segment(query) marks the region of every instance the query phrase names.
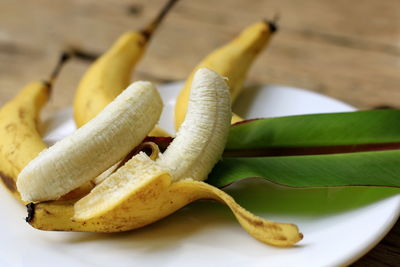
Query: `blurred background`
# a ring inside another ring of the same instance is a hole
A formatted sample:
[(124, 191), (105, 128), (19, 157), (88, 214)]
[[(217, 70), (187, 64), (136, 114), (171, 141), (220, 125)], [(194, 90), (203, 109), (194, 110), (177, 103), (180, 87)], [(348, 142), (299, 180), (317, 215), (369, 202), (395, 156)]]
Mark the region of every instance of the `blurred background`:
[[(248, 80), (250, 84), (280, 84), (304, 88), (337, 98), (362, 109), (385, 105), (400, 107), (400, 2), (396, 0), (366, 0), (357, 2), (342, 0), (311, 0), (307, 1), (289, 0), (180, 0), (155, 34), (147, 52), (134, 74), (134, 79), (147, 79), (160, 82), (185, 79), (197, 63), (212, 50), (228, 41), (249, 24), (266, 18), (270, 19), (279, 14), (279, 31), (272, 40), (269, 46), (259, 57), (249, 73)], [(139, 29), (152, 19), (166, 0), (105, 0), (101, 1), (89, 0), (58, 1), (46, 0), (24, 1), (0, 0), (0, 105), (8, 100), (23, 86), (30, 81), (45, 78), (55, 63), (61, 50), (68, 46), (74, 46), (96, 54), (104, 52), (120, 34), (131, 29)], [(49, 105), (50, 110), (70, 106), (75, 88), (82, 74), (89, 65), (88, 61), (73, 60), (65, 67), (56, 85), (52, 100)]]
[[(249, 73), (248, 80), (249, 84), (280, 84), (309, 89), (342, 100), (361, 109), (370, 109), (379, 106), (390, 106), (400, 108), (400, 2), (396, 0), (333, 1), (327, 0), (310, 0), (306, 1), (290, 0), (180, 0), (155, 34), (147, 52), (134, 74), (134, 79), (145, 79), (160, 83), (185, 79), (198, 62), (211, 51), (227, 42), (248, 25), (263, 19), (271, 19), (279, 13), (279, 30), (268, 47), (259, 57)], [(57, 60), (60, 52), (67, 47), (73, 46), (94, 54), (102, 53), (124, 32), (142, 27), (152, 19), (166, 0), (102, 0), (73, 0), (69, 1), (41, 0), (20, 1), (10, 0), (0, 0), (0, 106), (11, 98), (30, 81), (46, 78)], [(53, 96), (45, 111), (51, 112), (71, 105), (75, 89), (81, 76), (91, 61), (75, 60), (66, 65), (55, 86)], [(389, 264), (398, 261), (399, 231), (399, 223), (382, 243), (355, 265), (362, 266), (383, 266), (375, 264)]]

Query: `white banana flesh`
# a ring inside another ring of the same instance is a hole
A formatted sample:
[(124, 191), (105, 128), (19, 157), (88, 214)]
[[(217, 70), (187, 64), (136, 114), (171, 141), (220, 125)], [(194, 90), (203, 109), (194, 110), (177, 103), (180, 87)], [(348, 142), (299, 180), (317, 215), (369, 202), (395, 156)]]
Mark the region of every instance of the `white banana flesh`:
[(169, 171), (175, 181), (187, 178), (191, 178), (195, 180), (205, 180), (210, 171), (220, 158), (225, 146), (229, 131), (231, 118), (230, 97), (229, 87), (223, 78), (215, 72), (206, 68), (201, 68), (195, 74), (193, 81), (189, 99), (187, 116), (178, 131), (176, 137), (157, 161), (158, 164)]
[(159, 120), (163, 104), (157, 89), (150, 82), (135, 82), (126, 89), (100, 113), (94, 118), (71, 135), (67, 137), (41, 153), (24, 168), (18, 177), (17, 187), (24, 201), (37, 202), (56, 199), (97, 176), (119, 161), (142, 141)]
[[(210, 69), (202, 68), (197, 71), (193, 80), (187, 115), (176, 136), (163, 154), (156, 151), (158, 157), (155, 162), (143, 154), (137, 154), (116, 171), (99, 184), (87, 195), (78, 201), (75, 205), (74, 220), (83, 221), (95, 216), (109, 215), (113, 213), (116, 206), (124, 200), (133, 195), (148, 195), (141, 191), (148, 189), (148, 184), (156, 183), (162, 172), (171, 177), (173, 183), (182, 180), (204, 180), (222, 155), (228, 136), (231, 123), (231, 106), (229, 89), (223, 77)], [(152, 200), (159, 205), (157, 192), (154, 188)], [(153, 173), (149, 166), (153, 166), (158, 171)], [(136, 209), (151, 209), (145, 205), (145, 207), (136, 207)], [(141, 217), (136, 217), (137, 221), (146, 220)]]

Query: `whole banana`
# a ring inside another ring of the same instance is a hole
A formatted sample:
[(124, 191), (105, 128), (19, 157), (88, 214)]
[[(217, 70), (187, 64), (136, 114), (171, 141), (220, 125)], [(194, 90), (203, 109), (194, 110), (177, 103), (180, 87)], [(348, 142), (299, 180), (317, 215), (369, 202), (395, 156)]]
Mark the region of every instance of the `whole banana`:
[(0, 110), (0, 177), (4, 184), (17, 200), (22, 201), (16, 187), (17, 177), (21, 170), (42, 151), (47, 148), (38, 131), (38, 124), (41, 109), (48, 101), (54, 81), (62, 66), (69, 58), (69, 54), (63, 54), (48, 81), (38, 81), (30, 83), (18, 93), (19, 94), (6, 104)]
[[(169, 0), (155, 19), (144, 30), (127, 32), (120, 37), (107, 52), (97, 59), (90, 67), (84, 75), (79, 84), (74, 99), (73, 107), (75, 122), (79, 128), (93, 118), (131, 83), (131, 76), (133, 69), (143, 55), (146, 49), (152, 35), (167, 13), (170, 10), (177, 0)], [(152, 135), (169, 135), (157, 127)]]
[(295, 225), (276, 223), (257, 217), (240, 207), (232, 198), (222, 191), (198, 180), (204, 180), (222, 154), (230, 126), (231, 114), (229, 90), (223, 78), (213, 71), (206, 69), (199, 69), (194, 77), (193, 86), (189, 103), (189, 112), (175, 139), (161, 156), (155, 162), (143, 153), (139, 153), (98, 185), (86, 196), (76, 202), (70, 201), (58, 201), (42, 203), (30, 206), (30, 215), (28, 219), (32, 226), (45, 230), (54, 230), (104, 232), (116, 232), (134, 229), (156, 221), (172, 213), (178, 209), (198, 199), (209, 198), (222, 202), (229, 206), (242, 226), (253, 236), (263, 242), (278, 246), (289, 246), (300, 240), (302, 236)]
[[(261, 21), (248, 27), (229, 43), (211, 53), (198, 64), (187, 79), (184, 86), (179, 95), (175, 107), (175, 128), (178, 130), (186, 115), (191, 86), (194, 74), (199, 68), (208, 68), (227, 78), (227, 82), (230, 88), (231, 97), (232, 103), (241, 92), (248, 70), (257, 56), (264, 48), (277, 28), (273, 22)], [(242, 120), (240, 117), (234, 114), (232, 118), (232, 123)]]
[(158, 121), (162, 110), (162, 100), (156, 88), (150, 82), (135, 82), (125, 90), (94, 118), (72, 134), (58, 142), (48, 149), (42, 152), (25, 167), (18, 176), (17, 187), (24, 201), (34, 202), (57, 199), (67, 193), (96, 177), (128, 154), (134, 148), (138, 146)]

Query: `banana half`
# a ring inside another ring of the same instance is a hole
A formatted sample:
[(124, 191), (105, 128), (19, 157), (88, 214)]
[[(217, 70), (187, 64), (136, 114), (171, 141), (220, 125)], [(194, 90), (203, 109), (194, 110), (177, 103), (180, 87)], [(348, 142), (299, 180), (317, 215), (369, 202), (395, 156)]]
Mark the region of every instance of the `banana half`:
[(201, 68), (196, 73), (193, 80), (187, 115), (174, 140), (163, 154), (154, 149), (151, 158), (142, 152), (134, 156), (115, 172), (98, 184), (89, 194), (77, 201), (57, 201), (41, 203), (32, 206), (29, 221), (34, 227), (45, 230), (87, 231), (94, 232), (117, 232), (130, 230), (145, 226), (167, 216), (188, 204), (199, 199), (213, 199), (225, 204), (230, 208), (243, 228), (255, 238), (265, 243), (282, 247), (291, 246), (303, 238), (296, 225), (279, 223), (263, 219), (252, 214), (241, 207), (226, 193), (208, 184), (202, 182), (222, 155), (230, 126), (231, 114), (229, 89), (223, 78), (216, 73), (206, 68)]
[(67, 137), (58, 142), (48, 149), (43, 151), (22, 170), (18, 177), (17, 188), (24, 201), (37, 202), (56, 199), (96, 177), (128, 154), (134, 147), (138, 146), (158, 121), (162, 110), (162, 100), (156, 88), (150, 82), (135, 82), (125, 90), (100, 113), (96, 117)]

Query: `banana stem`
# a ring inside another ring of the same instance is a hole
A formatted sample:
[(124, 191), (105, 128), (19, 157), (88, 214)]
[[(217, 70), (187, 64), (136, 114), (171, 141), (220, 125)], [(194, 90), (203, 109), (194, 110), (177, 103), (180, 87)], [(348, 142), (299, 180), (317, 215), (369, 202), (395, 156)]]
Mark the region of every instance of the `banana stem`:
[(85, 61), (90, 61), (88, 62), (94, 61), (102, 55), (96, 53), (80, 49), (81, 48), (74, 47), (70, 47), (71, 53), (72, 56), (78, 59)]
[(48, 86), (50, 88), (52, 87), (54, 82), (58, 76), (64, 64), (70, 59), (71, 55), (71, 53), (67, 52), (64, 51), (61, 55), (56, 65), (50, 75), (48, 80), (45, 82)]
[(151, 37), (154, 32), (158, 27), (163, 20), (164, 18), (170, 10), (175, 4), (178, 0), (169, 0), (166, 4), (161, 10), (155, 18), (146, 26), (140, 32), (147, 40), (151, 38)]
[(266, 19), (264, 20), (267, 25), (268, 23), (270, 30), (271, 31), (269, 32), (274, 33), (279, 29), (277, 25), (278, 20), (280, 20), (280, 13), (276, 13), (272, 19), (273, 20)]
[[(152, 21), (146, 26), (141, 30), (139, 32), (148, 40), (150, 39), (152, 35), (158, 27), (165, 17), (169, 11), (174, 5), (178, 0), (169, 0), (166, 4)], [(81, 60), (88, 61), (93, 61), (97, 59), (100, 55), (95, 53), (83, 50), (79, 48), (73, 47), (70, 48), (72, 56)]]

